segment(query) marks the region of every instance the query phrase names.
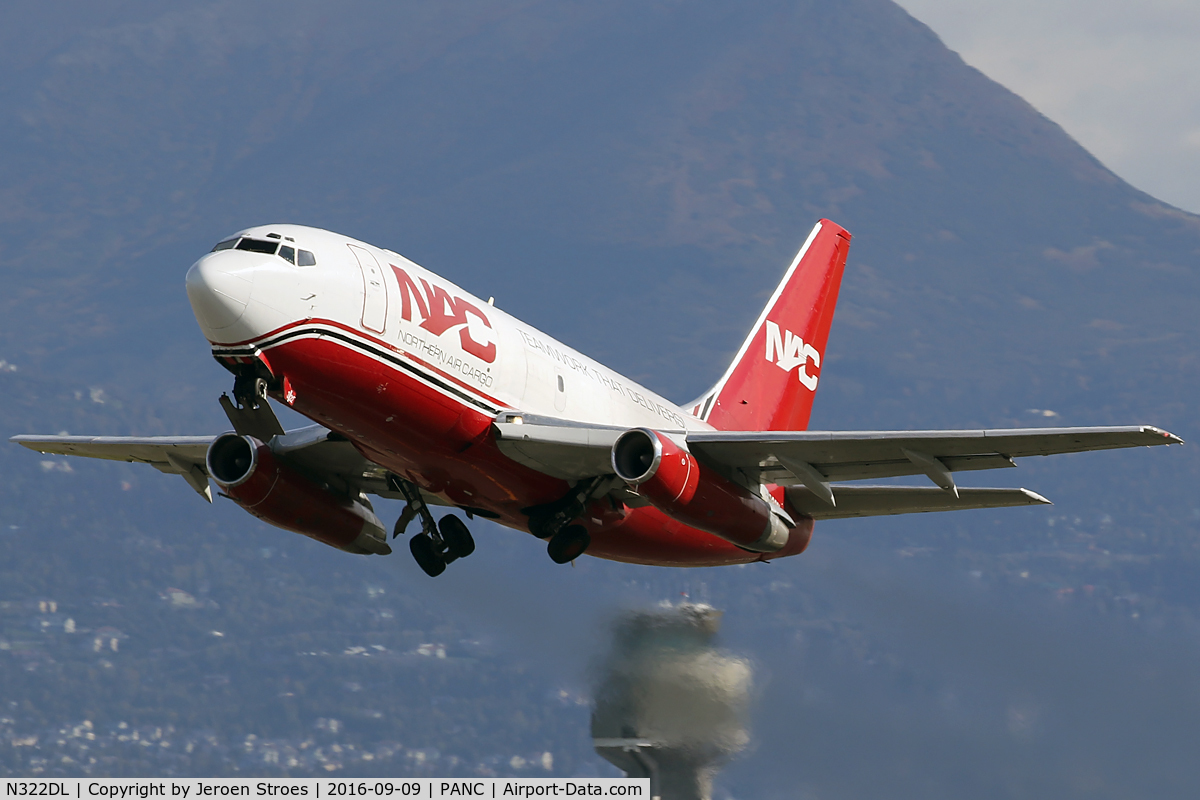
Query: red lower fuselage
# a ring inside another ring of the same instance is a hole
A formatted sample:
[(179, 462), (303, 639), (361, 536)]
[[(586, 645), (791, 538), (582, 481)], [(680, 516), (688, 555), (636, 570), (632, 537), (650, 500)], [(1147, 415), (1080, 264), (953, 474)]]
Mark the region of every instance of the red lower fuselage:
[[(385, 341), (328, 321), (320, 321), (325, 335), (314, 333), (311, 320), (284, 328), (256, 341), (214, 347), (218, 359), (228, 363), (231, 352), (258, 352), (274, 374), (286, 377), (293, 409), (348, 438), (370, 460), (456, 506), (515, 529), (528, 530), (525, 509), (558, 500), (570, 490), (570, 484), (511, 461), (497, 446), (492, 421), (503, 405), (445, 371), (412, 357)], [(811, 537), (812, 519), (800, 518), (786, 549), (771, 554), (751, 553), (720, 538), (672, 519), (653, 507), (616, 507), (606, 498), (592, 502), (579, 520), (593, 538), (587, 555), (624, 562), (669, 566), (718, 566), (772, 559), (801, 553)], [(288, 402), (281, 390), (275, 399)], [(343, 335), (328, 333), (337, 327)]]

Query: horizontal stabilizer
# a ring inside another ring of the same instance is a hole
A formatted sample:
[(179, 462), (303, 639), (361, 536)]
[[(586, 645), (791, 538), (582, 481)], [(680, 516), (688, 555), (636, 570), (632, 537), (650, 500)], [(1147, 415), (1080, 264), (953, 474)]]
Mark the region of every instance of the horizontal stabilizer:
[(994, 488), (958, 488), (958, 496), (934, 486), (924, 487), (836, 485), (831, 487), (837, 506), (833, 506), (804, 486), (792, 486), (785, 490), (788, 501), (795, 511), (818, 520), (961, 510), (1050, 504), (1047, 499), (1026, 489)]

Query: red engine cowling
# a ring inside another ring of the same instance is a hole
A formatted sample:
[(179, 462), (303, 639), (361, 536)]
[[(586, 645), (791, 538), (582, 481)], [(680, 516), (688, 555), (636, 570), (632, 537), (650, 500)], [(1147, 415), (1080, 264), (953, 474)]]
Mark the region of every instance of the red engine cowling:
[(746, 488), (730, 481), (701, 463), (691, 454), (666, 437), (650, 429), (632, 429), (622, 434), (614, 444), (611, 458), (614, 472), (665, 514), (692, 527), (711, 533), (752, 552), (774, 553), (784, 548), (789, 542), (789, 529), (765, 501)]
[(304, 535), (347, 552), (362, 554), (386, 554), (391, 552), (384, 527), (372, 510), (359, 500), (340, 496), (310, 479), (279, 459), (269, 447), (254, 437), (228, 433), (220, 436), (210, 445), (206, 458), (208, 473), (224, 493), (253, 515), (275, 526)]

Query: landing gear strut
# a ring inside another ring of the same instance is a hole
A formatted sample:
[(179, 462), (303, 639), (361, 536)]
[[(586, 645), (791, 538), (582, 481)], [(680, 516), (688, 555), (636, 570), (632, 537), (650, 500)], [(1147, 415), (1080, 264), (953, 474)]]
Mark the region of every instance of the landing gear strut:
[(223, 393), (219, 401), (230, 422), (238, 434), (252, 436), (265, 443), (275, 436), (285, 434), (283, 429), (267, 401), (269, 385), (267, 380), (253, 373), (236, 374), (233, 391), (234, 401)]
[(410, 550), (417, 563), (428, 576), (435, 577), (444, 572), (448, 564), (459, 558), (465, 558), (475, 551), (475, 542), (463, 521), (454, 514), (443, 517), (439, 525), (434, 519), (417, 486), (408, 481), (393, 474), (388, 477), (389, 486), (404, 495), (408, 504), (397, 521), (393, 531), (393, 539), (401, 534), (414, 517), (420, 517), (422, 532), (410, 540)]

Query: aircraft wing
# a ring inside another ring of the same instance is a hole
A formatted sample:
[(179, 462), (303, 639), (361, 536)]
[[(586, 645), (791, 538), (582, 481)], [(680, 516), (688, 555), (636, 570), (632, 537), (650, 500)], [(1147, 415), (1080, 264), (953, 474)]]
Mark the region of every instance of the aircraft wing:
[(807, 485), (810, 479), (833, 481), (873, 479), (928, 474), (941, 487), (944, 473), (1015, 466), (1014, 458), (1132, 447), (1183, 443), (1180, 438), (1152, 426), (975, 430), (850, 432), (739, 432), (717, 431), (690, 432), (687, 437), (688, 448), (697, 456), (742, 470), (750, 477), (773, 483), (786, 482), (790, 477)]
[(17, 435), (9, 440), (35, 451), (48, 454), (69, 455), (120, 461), (146, 463), (165, 473), (182, 475), (190, 486), (211, 502), (211, 492), (205, 467), (205, 458), (208, 447), (214, 436), (143, 437), (104, 437)]
[(17, 435), (9, 440), (36, 451), (47, 454), (71, 455), (119, 461), (149, 463), (159, 465), (169, 465), (172, 458), (193, 463), (203, 464), (208, 446), (215, 436), (114, 437)]
[[(182, 475), (191, 487), (211, 502), (211, 494), (205, 460), (209, 445), (215, 436), (107, 437), (21, 435), (10, 438), (13, 442), (42, 453), (69, 455), (148, 464), (165, 473)], [(366, 458), (348, 441), (319, 424), (287, 432), (270, 440), (270, 445), (274, 453), (299, 470), (344, 488), (395, 499), (404, 498), (388, 484), (386, 471)], [(427, 495), (429, 504), (441, 504), (439, 499)]]
[[(710, 431), (666, 432), (708, 465), (731, 476), (741, 474), (747, 482), (805, 486), (809, 497), (797, 506), (818, 517), (810, 499), (821, 503), (819, 517), (858, 516), (1049, 502), (1024, 490), (959, 490), (952, 476), (952, 472), (1015, 467), (1014, 458), (1131, 447), (1183, 443), (1179, 437), (1152, 426), (978, 430), (836, 432)], [(575, 480), (613, 472), (608, 457), (621, 429), (583, 426), (563, 421), (524, 418), (522, 422), (496, 422), (498, 446), (512, 459), (556, 477)], [(946, 497), (938, 499), (937, 491), (917, 486), (918, 493), (901, 491), (902, 487), (833, 487), (832, 482), (876, 479), (917, 475), (928, 476)]]

